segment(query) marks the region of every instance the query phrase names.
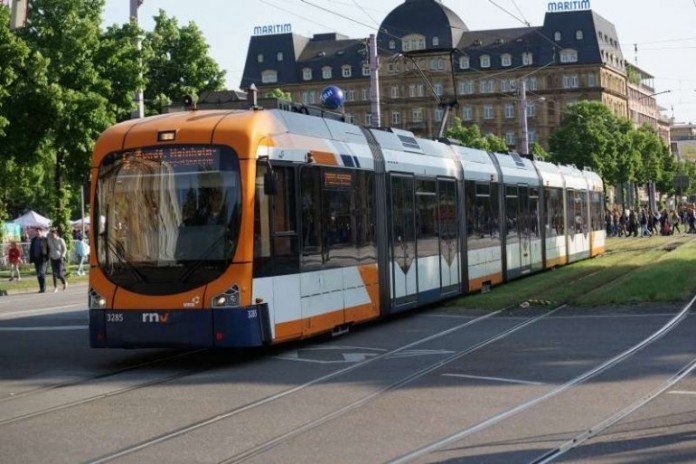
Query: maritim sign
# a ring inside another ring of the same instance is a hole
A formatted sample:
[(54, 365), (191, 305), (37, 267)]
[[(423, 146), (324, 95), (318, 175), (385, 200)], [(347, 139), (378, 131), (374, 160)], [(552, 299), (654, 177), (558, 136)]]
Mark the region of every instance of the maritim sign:
[(590, 4), (590, 0), (574, 0), (570, 1), (550, 1), (548, 4), (547, 12), (563, 12), (570, 11), (587, 10), (591, 9)]
[(291, 33), (292, 29), (290, 22), (285, 24), (274, 24), (259, 26), (255, 26), (253, 30), (253, 35), (270, 35), (274, 34)]

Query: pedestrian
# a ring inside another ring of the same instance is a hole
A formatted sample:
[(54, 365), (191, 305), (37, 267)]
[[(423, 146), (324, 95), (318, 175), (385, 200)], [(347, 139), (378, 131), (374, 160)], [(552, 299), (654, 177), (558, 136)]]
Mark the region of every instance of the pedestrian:
[(63, 285), (63, 290), (67, 290), (67, 282), (65, 278), (65, 270), (64, 266), (67, 249), (65, 241), (58, 233), (57, 228), (52, 228), (47, 240), (48, 244), (49, 255), (53, 276), (54, 292), (57, 292), (57, 281), (59, 278)]
[(48, 260), (48, 243), (44, 229), (38, 229), (36, 235), (31, 239), (29, 254), (30, 263), (34, 264), (39, 285), (39, 293), (45, 293), (46, 289), (46, 285), (45, 281), (46, 275), (46, 267)]
[(681, 221), (681, 219), (677, 211), (676, 210), (672, 210), (671, 217), (672, 228), (672, 232), (670, 233), (674, 234), (676, 230), (681, 235), (681, 231), (679, 225)]
[(8, 250), (8, 260), (10, 264), (10, 281), (14, 280), (16, 273), (16, 280), (19, 281), (21, 280), (19, 265), (23, 262), (22, 257), (22, 252), (21, 248), (16, 241), (12, 241)]
[(78, 260), (78, 264), (77, 275), (85, 275), (84, 267), (84, 263), (88, 258), (90, 252), (90, 248), (86, 241), (83, 238), (81, 234), (78, 234), (75, 241), (75, 249)]

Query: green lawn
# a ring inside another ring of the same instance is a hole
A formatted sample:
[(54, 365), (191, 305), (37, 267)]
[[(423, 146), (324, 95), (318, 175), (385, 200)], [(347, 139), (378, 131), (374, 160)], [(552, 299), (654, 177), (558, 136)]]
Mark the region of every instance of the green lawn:
[[(38, 283), (33, 265), (28, 264), (24, 264), (20, 266), (21, 281), (9, 281), (9, 270), (0, 270), (0, 295), (17, 291), (28, 292), (33, 290), (38, 291)], [(78, 265), (70, 264), (66, 270), (68, 284), (88, 281), (88, 275), (82, 276), (78, 276), (75, 272)], [(47, 278), (47, 289), (52, 292), (53, 282), (49, 264)], [(58, 282), (59, 289), (62, 285)], [(87, 270), (87, 265), (84, 269)]]
[(696, 291), (696, 235), (640, 238), (611, 238), (607, 240), (606, 253), (598, 257), (527, 277), (495, 287), (490, 292), (470, 295), (450, 301), (446, 306), (467, 308), (498, 309), (523, 303), (556, 305), (563, 303), (582, 306), (619, 305), (650, 301), (672, 302), (689, 300)]

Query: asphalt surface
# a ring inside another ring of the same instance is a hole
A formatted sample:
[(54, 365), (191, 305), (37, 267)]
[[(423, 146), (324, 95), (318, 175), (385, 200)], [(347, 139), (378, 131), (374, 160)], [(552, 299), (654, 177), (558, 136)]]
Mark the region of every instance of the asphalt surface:
[[(177, 463), (259, 462), (364, 463), (369, 462), (530, 463), (579, 436), (658, 389), (696, 358), (696, 316), (688, 316), (670, 331), (625, 358), (581, 381), (582, 377), (647, 339), (684, 308), (686, 303), (591, 309), (531, 307), (480, 318), (490, 313), (462, 310), (459, 316), (432, 309), (359, 328), (340, 338), (328, 337), (256, 351), (92, 350), (87, 343), (86, 285), (53, 294), (19, 294), (0, 297), (0, 459), (3, 463), (148, 462)], [(628, 416), (558, 457), (554, 462), (623, 463), (696, 463), (696, 376), (690, 374)]]

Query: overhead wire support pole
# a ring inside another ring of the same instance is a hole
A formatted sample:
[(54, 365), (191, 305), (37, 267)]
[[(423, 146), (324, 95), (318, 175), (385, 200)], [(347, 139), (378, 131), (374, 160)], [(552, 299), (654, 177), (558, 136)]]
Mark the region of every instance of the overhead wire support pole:
[(526, 79), (520, 79), (518, 87), (519, 105), (519, 109), (518, 109), (520, 121), (520, 136), (519, 153), (525, 155), (529, 154), (528, 137), (527, 107), (526, 88)]
[[(144, 104), (143, 89), (139, 87), (134, 96), (133, 101), (136, 106), (135, 110), (131, 114), (131, 119), (144, 118)], [(138, 9), (142, 4), (144, 0), (130, 0), (130, 17), (139, 27), (138, 16)], [(140, 68), (142, 74), (142, 58), (141, 54), (142, 44), (139, 36), (136, 43), (139, 55)]]
[(375, 34), (371, 34), (369, 38), (369, 57), (370, 79), (370, 98), (372, 119), (371, 124), (376, 127), (381, 127), (380, 91), (379, 90), (379, 57), (377, 51), (377, 42)]

